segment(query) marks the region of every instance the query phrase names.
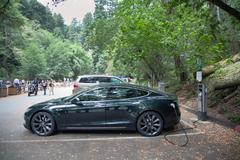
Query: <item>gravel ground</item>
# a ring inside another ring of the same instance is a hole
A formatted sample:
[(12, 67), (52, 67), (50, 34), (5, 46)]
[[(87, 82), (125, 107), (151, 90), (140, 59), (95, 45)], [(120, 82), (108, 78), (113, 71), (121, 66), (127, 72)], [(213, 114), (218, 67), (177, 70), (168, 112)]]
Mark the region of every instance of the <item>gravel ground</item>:
[[(240, 134), (232, 129), (228, 127), (224, 126), (212, 121), (208, 121), (204, 122), (200, 121), (195, 123), (197, 127), (197, 129), (201, 130), (206, 138), (206, 139), (198, 141), (195, 142), (200, 144), (198, 145), (206, 145), (206, 147), (211, 144), (212, 147), (208, 148), (211, 149), (208, 151), (214, 150), (218, 152), (218, 157), (219, 155), (222, 159), (226, 159), (228, 160), (232, 159), (235, 160), (239, 160), (240, 158)], [(182, 109), (182, 113), (184, 118), (185, 118), (191, 121), (188, 122), (191, 123), (197, 119), (196, 115), (187, 111), (184, 109)], [(202, 159), (207, 159), (203, 155)], [(216, 156), (215, 158), (219, 159)]]

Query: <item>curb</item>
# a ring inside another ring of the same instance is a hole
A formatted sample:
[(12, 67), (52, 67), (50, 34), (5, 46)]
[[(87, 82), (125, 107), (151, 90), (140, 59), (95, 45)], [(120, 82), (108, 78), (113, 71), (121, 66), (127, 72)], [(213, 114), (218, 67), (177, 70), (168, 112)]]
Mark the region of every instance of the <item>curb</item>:
[[(220, 125), (222, 125), (228, 128), (233, 129), (234, 129), (235, 126), (236, 128), (236, 124), (233, 123), (222, 118), (217, 115), (210, 112), (207, 112), (207, 116), (208, 120), (210, 120)], [(197, 111), (193, 109), (190, 109), (192, 108), (186, 106), (182, 104), (180, 104), (180, 107), (183, 108), (183, 109), (188, 111), (196, 115), (197, 117)]]

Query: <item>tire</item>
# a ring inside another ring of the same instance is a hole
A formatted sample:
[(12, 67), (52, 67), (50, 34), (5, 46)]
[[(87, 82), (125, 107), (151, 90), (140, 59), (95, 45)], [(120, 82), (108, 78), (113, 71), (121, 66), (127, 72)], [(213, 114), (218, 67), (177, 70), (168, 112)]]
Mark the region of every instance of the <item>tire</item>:
[(161, 116), (156, 112), (150, 111), (146, 111), (148, 112), (145, 112), (141, 115), (139, 117), (137, 121), (137, 130), (141, 135), (149, 137), (158, 136), (161, 132), (163, 128), (163, 120)]
[(30, 96), (30, 93), (28, 91), (28, 96)]
[(32, 117), (31, 122), (31, 128), (32, 132), (40, 136), (49, 136), (53, 134), (55, 130), (55, 122), (53, 118), (50, 113), (44, 112), (39, 112), (37, 113)]

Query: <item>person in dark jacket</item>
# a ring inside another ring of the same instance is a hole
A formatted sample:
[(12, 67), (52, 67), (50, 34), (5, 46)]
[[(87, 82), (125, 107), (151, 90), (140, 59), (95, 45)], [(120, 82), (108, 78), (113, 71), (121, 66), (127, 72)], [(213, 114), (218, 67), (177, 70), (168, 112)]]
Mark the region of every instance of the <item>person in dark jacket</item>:
[(37, 95), (38, 89), (38, 85), (40, 82), (41, 81), (37, 78), (36, 78), (32, 81), (32, 85), (33, 84), (36, 91), (36, 95)]
[(47, 81), (43, 80), (42, 82), (43, 92), (44, 90), (44, 95), (46, 95), (46, 91), (48, 83), (47, 85)]

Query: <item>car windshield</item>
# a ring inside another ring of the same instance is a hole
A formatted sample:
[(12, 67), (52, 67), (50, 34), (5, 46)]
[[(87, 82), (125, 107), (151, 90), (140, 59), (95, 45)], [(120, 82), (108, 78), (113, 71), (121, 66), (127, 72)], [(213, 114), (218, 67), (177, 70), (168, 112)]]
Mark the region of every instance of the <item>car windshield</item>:
[(78, 92), (77, 92), (70, 96), (66, 97), (65, 97), (61, 100), (65, 101), (68, 101), (72, 99), (77, 95), (90, 89), (92, 87), (87, 87), (89, 88), (84, 88), (82, 89)]

